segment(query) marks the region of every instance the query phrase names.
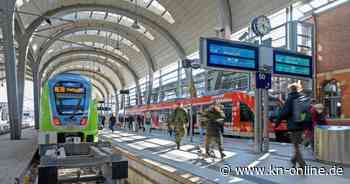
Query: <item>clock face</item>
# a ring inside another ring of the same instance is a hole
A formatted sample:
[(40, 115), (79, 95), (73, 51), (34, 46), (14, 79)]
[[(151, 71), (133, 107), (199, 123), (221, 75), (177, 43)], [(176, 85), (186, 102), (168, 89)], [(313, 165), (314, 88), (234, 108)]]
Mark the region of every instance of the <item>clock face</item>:
[(253, 23), (255, 25), (253, 25), (255, 29), (253, 29), (254, 33), (258, 36), (263, 36), (267, 34), (271, 31), (271, 27), (270, 20), (265, 16), (260, 16), (258, 17), (257, 17)]

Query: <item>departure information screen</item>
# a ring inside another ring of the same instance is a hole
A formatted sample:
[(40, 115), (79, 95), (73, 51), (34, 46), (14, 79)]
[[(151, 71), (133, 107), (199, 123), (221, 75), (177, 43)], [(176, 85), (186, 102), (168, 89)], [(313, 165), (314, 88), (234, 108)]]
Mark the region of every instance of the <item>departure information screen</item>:
[(307, 77), (312, 78), (312, 57), (310, 56), (304, 55), (302, 54), (292, 53), (284, 51), (280, 51), (274, 50), (274, 64), (273, 66), (274, 74), (278, 74), (294, 76)]
[(204, 61), (207, 67), (218, 68), (223, 70), (227, 69), (236, 70), (245, 70), (258, 71), (258, 51), (257, 47), (252, 46), (234, 42), (217, 40), (206, 39), (205, 45), (206, 49), (206, 61)]
[(84, 91), (84, 88), (79, 88), (65, 87), (61, 86), (59, 87), (55, 87), (55, 93), (84, 93), (85, 89)]

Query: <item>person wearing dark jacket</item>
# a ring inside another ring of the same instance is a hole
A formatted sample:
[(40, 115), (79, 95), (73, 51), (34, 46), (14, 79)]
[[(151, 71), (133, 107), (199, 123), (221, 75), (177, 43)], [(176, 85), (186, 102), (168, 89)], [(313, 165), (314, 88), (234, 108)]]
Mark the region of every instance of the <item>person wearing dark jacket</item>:
[(222, 132), (225, 115), (223, 111), (219, 105), (215, 105), (204, 115), (207, 120), (207, 125), (206, 129), (207, 129), (205, 140), (205, 147), (206, 155), (210, 157), (210, 152), (209, 148), (212, 142), (214, 142), (218, 145), (221, 158), (224, 158), (225, 154), (223, 153), (222, 138)]
[(116, 123), (116, 118), (114, 114), (114, 112), (111, 117), (109, 119), (109, 127), (112, 131), (112, 134), (114, 132), (114, 128)]
[(277, 128), (283, 119), (287, 121), (287, 127), (291, 134), (291, 141), (294, 147), (294, 155), (291, 160), (293, 167), (296, 167), (297, 162), (301, 168), (304, 168), (306, 164), (302, 156), (299, 145), (302, 141), (303, 129), (303, 124), (295, 122), (294, 123), (293, 116), (293, 105), (294, 101), (302, 95), (298, 92), (301, 91), (301, 87), (299, 83), (294, 83), (288, 86), (291, 92), (290, 92), (284, 105), (282, 108), (280, 113), (276, 121), (275, 128)]

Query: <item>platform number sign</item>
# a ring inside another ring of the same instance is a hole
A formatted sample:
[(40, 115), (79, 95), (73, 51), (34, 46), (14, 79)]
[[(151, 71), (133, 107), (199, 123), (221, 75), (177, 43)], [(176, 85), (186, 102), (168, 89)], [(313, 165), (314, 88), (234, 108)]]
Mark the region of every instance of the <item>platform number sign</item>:
[(257, 72), (256, 75), (256, 88), (259, 89), (271, 89), (272, 80), (271, 73), (269, 73)]

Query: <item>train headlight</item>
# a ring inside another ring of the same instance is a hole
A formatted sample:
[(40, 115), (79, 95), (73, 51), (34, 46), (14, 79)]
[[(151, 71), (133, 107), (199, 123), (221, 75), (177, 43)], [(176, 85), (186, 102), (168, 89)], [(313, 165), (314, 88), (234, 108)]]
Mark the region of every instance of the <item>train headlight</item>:
[(56, 117), (54, 118), (53, 119), (53, 124), (56, 126), (60, 126), (61, 124), (60, 120), (58, 120), (60, 119)]
[(87, 125), (88, 122), (86, 118), (82, 118), (80, 122), (80, 125), (83, 126)]

